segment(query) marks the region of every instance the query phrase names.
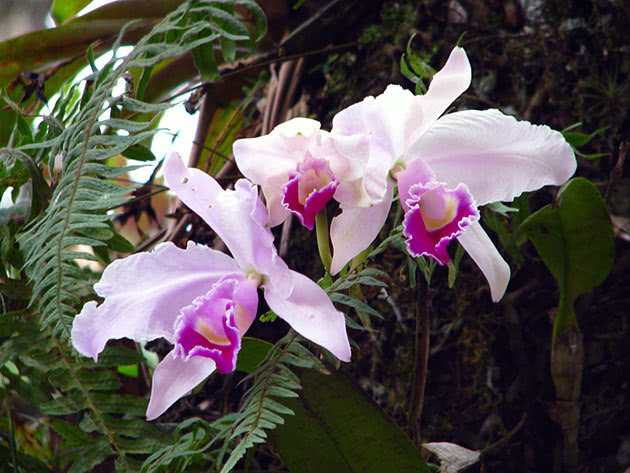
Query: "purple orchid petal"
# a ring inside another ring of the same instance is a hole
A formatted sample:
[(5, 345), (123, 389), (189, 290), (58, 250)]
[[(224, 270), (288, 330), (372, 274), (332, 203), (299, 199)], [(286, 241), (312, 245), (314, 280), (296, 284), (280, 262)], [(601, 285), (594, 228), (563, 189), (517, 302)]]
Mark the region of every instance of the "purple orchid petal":
[(216, 283), (208, 293), (195, 299), (191, 305), (182, 308), (181, 313), (176, 323), (176, 355), (186, 359), (196, 356), (202, 356), (214, 359), (219, 373), (227, 373), (232, 371), (236, 368), (237, 355), (241, 346), (241, 338), (255, 319), (258, 302), (257, 285), (247, 279), (242, 275), (237, 275), (228, 276)]
[(213, 284), (225, 276), (239, 270), (234, 260), (223, 253), (190, 242), (184, 251), (171, 243), (161, 243), (151, 252), (137, 254), (115, 261), (104, 270), (100, 280), (94, 287), (97, 294), (106, 300), (97, 306), (96, 302), (88, 302), (74, 319), (71, 335), (73, 345), (79, 352), (96, 360), (109, 339), (128, 338), (138, 341), (150, 340), (163, 337), (174, 343), (174, 323), (181, 308), (190, 304), (198, 295), (206, 293)]
[(213, 178), (198, 169), (185, 167), (178, 154), (172, 153), (166, 159), (164, 166), (165, 177), (169, 186), (187, 206), (204, 219), (226, 244), (238, 264), (245, 273), (254, 271), (269, 278), (279, 290), (288, 296), (291, 291), (291, 281), (286, 264), (278, 255), (274, 243), (274, 237), (267, 226), (268, 218), (267, 211), (258, 197), (257, 189), (248, 181), (243, 179), (236, 182), (234, 190), (223, 190)]
[(276, 314), (287, 322), (301, 335), (325, 348), (342, 361), (349, 362), (351, 357), (351, 352), (346, 331), (345, 318), (343, 313), (335, 309), (329, 297), (316, 283), (299, 273), (291, 271), (293, 279), (293, 290), (289, 298), (285, 298), (274, 289), (263, 284), (265, 297), (269, 306)]
[(429, 129), (413, 149), (413, 155), (425, 161), (435, 174), (437, 179), (453, 187), (459, 183), (465, 183), (480, 207), (490, 202), (509, 201), (523, 192), (535, 190), (545, 185), (561, 185), (572, 176), (576, 168), (576, 161), (573, 151), (560, 133), (545, 126), (532, 125), (528, 122), (520, 121), (497, 110), (456, 112), (442, 117)]
[(462, 234), (465, 228), (480, 218), (473, 199), (465, 185), (460, 183), (455, 190), (449, 189), (446, 184), (431, 181), (425, 184), (416, 184), (409, 189), (410, 198), (406, 202), (409, 209), (405, 215), (403, 223), (403, 234), (407, 239), (407, 248), (409, 253), (415, 257), (423, 255), (431, 256), (440, 264), (446, 264), (450, 259), (446, 249), (449, 242)]
[(335, 192), (338, 182), (330, 169), (328, 163), (324, 160), (308, 157), (305, 161), (299, 164), (296, 171), (284, 188), (283, 195), (283, 205), (296, 216), (303, 225), (310, 230), (313, 229), (316, 214), (324, 208)]
[(382, 201), (370, 207), (362, 207), (342, 206), (342, 213), (332, 219), (330, 231), (330, 236), (333, 248), (333, 253), (330, 272), (335, 275), (353, 258), (366, 249), (379, 234), (388, 216), (392, 201), (395, 185), (394, 181), (389, 179), (386, 193)]
[(480, 269), (488, 281), (490, 287), (491, 297), (494, 302), (498, 302), (504, 294), (510, 279), (510, 267), (502, 257), (486, 233), (477, 221), (467, 227), (465, 232), (458, 237), (458, 241)]
[(204, 357), (193, 357), (186, 360), (176, 356), (173, 349), (157, 366), (154, 371), (150, 401), (146, 412), (147, 420), (153, 420), (162, 414), (174, 403), (193, 389), (215, 370), (215, 363), (212, 359)]

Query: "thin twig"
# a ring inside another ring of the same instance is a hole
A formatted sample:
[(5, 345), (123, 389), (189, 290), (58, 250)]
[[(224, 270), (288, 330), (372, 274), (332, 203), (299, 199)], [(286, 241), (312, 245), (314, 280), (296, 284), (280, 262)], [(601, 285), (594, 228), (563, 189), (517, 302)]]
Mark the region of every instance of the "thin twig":
[(526, 421), (527, 417), (527, 412), (523, 412), (521, 418), (515, 427), (511, 430), (504, 436), (495, 442), (488, 446), (482, 449), (480, 453), (482, 458), (489, 452), (496, 449), (496, 448), (505, 443), (517, 433), (524, 425)]
[(210, 98), (210, 94), (206, 92), (203, 97), (200, 109), (195, 136), (191, 149), (188, 164), (189, 167), (196, 167), (200, 160), (202, 151), (206, 141), (213, 115), (216, 110), (216, 102)]
[(420, 422), (423, 406), (426, 383), (428, 372), (429, 338), (430, 325), (429, 322), (429, 288), (419, 281), (417, 288), (416, 315), (415, 350), (414, 373), (410, 398), (410, 406), (408, 418), (408, 426), (413, 440), (416, 445), (420, 445), (420, 439), (421, 435)]
[(611, 172), (608, 186), (606, 190), (605, 199), (606, 205), (609, 206), (613, 193), (618, 182), (621, 178), (623, 174), (623, 168), (627, 151), (628, 145), (628, 141), (623, 141), (625, 142), (620, 143), (618, 150), (618, 157), (617, 162), (615, 166)]

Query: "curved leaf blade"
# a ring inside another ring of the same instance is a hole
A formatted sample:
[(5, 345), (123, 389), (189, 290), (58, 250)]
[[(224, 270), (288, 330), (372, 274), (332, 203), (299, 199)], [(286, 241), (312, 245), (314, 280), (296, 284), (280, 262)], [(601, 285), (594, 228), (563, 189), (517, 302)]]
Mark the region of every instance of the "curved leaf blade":
[(299, 399), (287, 399), (282, 402), (296, 414), (285, 418), (285, 422), (269, 434), (275, 447), (292, 473), (318, 473), (324, 471), (333, 471), (343, 473), (379, 473), (384, 471), (420, 473), (429, 471), (415, 446), (398, 427), (374, 402), (364, 391), (349, 378), (337, 371), (327, 375), (312, 369), (302, 371), (300, 378), (303, 390)]
[(554, 337), (566, 327), (577, 326), (573, 305), (575, 299), (603, 282), (612, 267), (614, 248), (614, 239), (612, 227), (606, 205), (600, 193), (591, 182), (583, 178), (574, 178), (559, 191), (557, 207), (547, 206), (528, 217), (520, 227), (526, 234), (559, 284), (561, 292), (560, 304), (554, 325)]

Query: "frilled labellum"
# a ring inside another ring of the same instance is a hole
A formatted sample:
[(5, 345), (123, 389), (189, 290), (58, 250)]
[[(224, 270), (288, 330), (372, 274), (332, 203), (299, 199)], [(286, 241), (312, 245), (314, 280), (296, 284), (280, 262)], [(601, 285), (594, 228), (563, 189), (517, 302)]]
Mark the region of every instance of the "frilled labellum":
[(307, 157), (304, 162), (299, 163), (295, 172), (289, 174), (290, 181), (284, 186), (282, 201), (284, 207), (294, 214), (305, 227), (312, 231), (315, 221), (315, 217), (333, 196), (338, 185), (338, 181), (332, 172), (326, 160)]
[(424, 184), (415, 184), (409, 188), (409, 196), (406, 202), (407, 209), (403, 224), (403, 233), (407, 240), (407, 250), (414, 257), (422, 255), (431, 256), (440, 264), (445, 264), (450, 260), (447, 250), (447, 246), (450, 241), (463, 233), (465, 227), (479, 220), (479, 215), (473, 198), (465, 184), (460, 184), (453, 190), (448, 188), (446, 184), (432, 180)]
[(257, 288), (256, 284), (240, 275), (232, 275), (224, 278), (214, 284), (207, 294), (195, 298), (191, 305), (182, 308), (176, 323), (176, 338), (175, 355), (186, 360), (197, 355), (209, 358), (215, 361), (217, 370), (221, 373), (227, 373), (232, 371), (236, 368), (237, 355), (241, 345), (241, 338), (254, 321), (258, 303)]

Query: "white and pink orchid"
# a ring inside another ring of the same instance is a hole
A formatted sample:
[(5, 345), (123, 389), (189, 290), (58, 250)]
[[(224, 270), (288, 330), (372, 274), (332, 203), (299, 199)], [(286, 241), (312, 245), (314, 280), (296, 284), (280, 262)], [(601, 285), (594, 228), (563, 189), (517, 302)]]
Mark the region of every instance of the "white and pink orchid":
[(241, 139), (234, 143), (233, 149), (236, 162), (242, 174), (256, 184), (262, 186), (270, 216), (269, 225), (273, 227), (282, 223), (292, 212), (307, 229), (313, 229), (316, 214), (323, 209), (331, 198), (347, 205), (363, 207), (370, 203), (363, 184), (363, 178), (368, 158), (368, 139), (362, 135), (347, 135), (335, 137), (321, 129), (318, 121), (305, 118), (295, 118), (277, 126), (268, 134), (260, 137)]
[(503, 114), (497, 110), (456, 112), (440, 117), (457, 97), (469, 87), (471, 80), (471, 68), (464, 49), (456, 47), (451, 53), (443, 69), (436, 73), (425, 95), (416, 96), (396, 85), (389, 85), (384, 93), (376, 97), (370, 97), (339, 112), (333, 119), (332, 137), (365, 135), (369, 141), (369, 159), (363, 180), (371, 205), (362, 207), (341, 203), (342, 213), (333, 219), (331, 226), (331, 238), (334, 250), (331, 267), (332, 275), (341, 270), (349, 260), (365, 249), (377, 236), (387, 217), (396, 183), (405, 215), (403, 224), (409, 253), (413, 256), (425, 255), (433, 257), (440, 265), (449, 262), (446, 244), (456, 237), (489, 281), (492, 300), (497, 301), (502, 297), (510, 277), (510, 269), (480, 225), (478, 207), (491, 202), (510, 201), (525, 191), (531, 191), (546, 185), (561, 185), (575, 172), (576, 162), (573, 151), (561, 134), (545, 126), (536, 126)]
[(234, 190), (224, 191), (213, 178), (199, 170), (186, 168), (178, 155), (172, 152), (164, 163), (164, 174), (170, 187), (186, 205), (203, 218), (216, 232), (230, 249), (232, 256), (191, 242), (183, 250), (170, 243), (159, 244), (152, 252), (133, 255), (110, 264), (94, 287), (97, 294), (105, 300), (99, 305), (93, 301), (86, 304), (74, 320), (72, 331), (72, 343), (79, 352), (96, 360), (108, 340), (126, 337), (139, 341), (144, 341), (164, 337), (175, 347), (157, 366), (154, 373), (151, 397), (147, 412), (148, 419), (154, 419), (214, 371), (225, 373), (234, 370), (243, 335), (255, 320), (258, 302), (258, 288), (262, 287), (267, 305), (303, 336), (324, 347), (343, 361), (349, 361), (351, 355), (343, 313), (336, 310), (327, 295), (316, 283), (289, 268), (276, 252), (272, 235), (267, 225), (268, 213), (259, 199), (256, 187), (246, 180), (236, 182)]

